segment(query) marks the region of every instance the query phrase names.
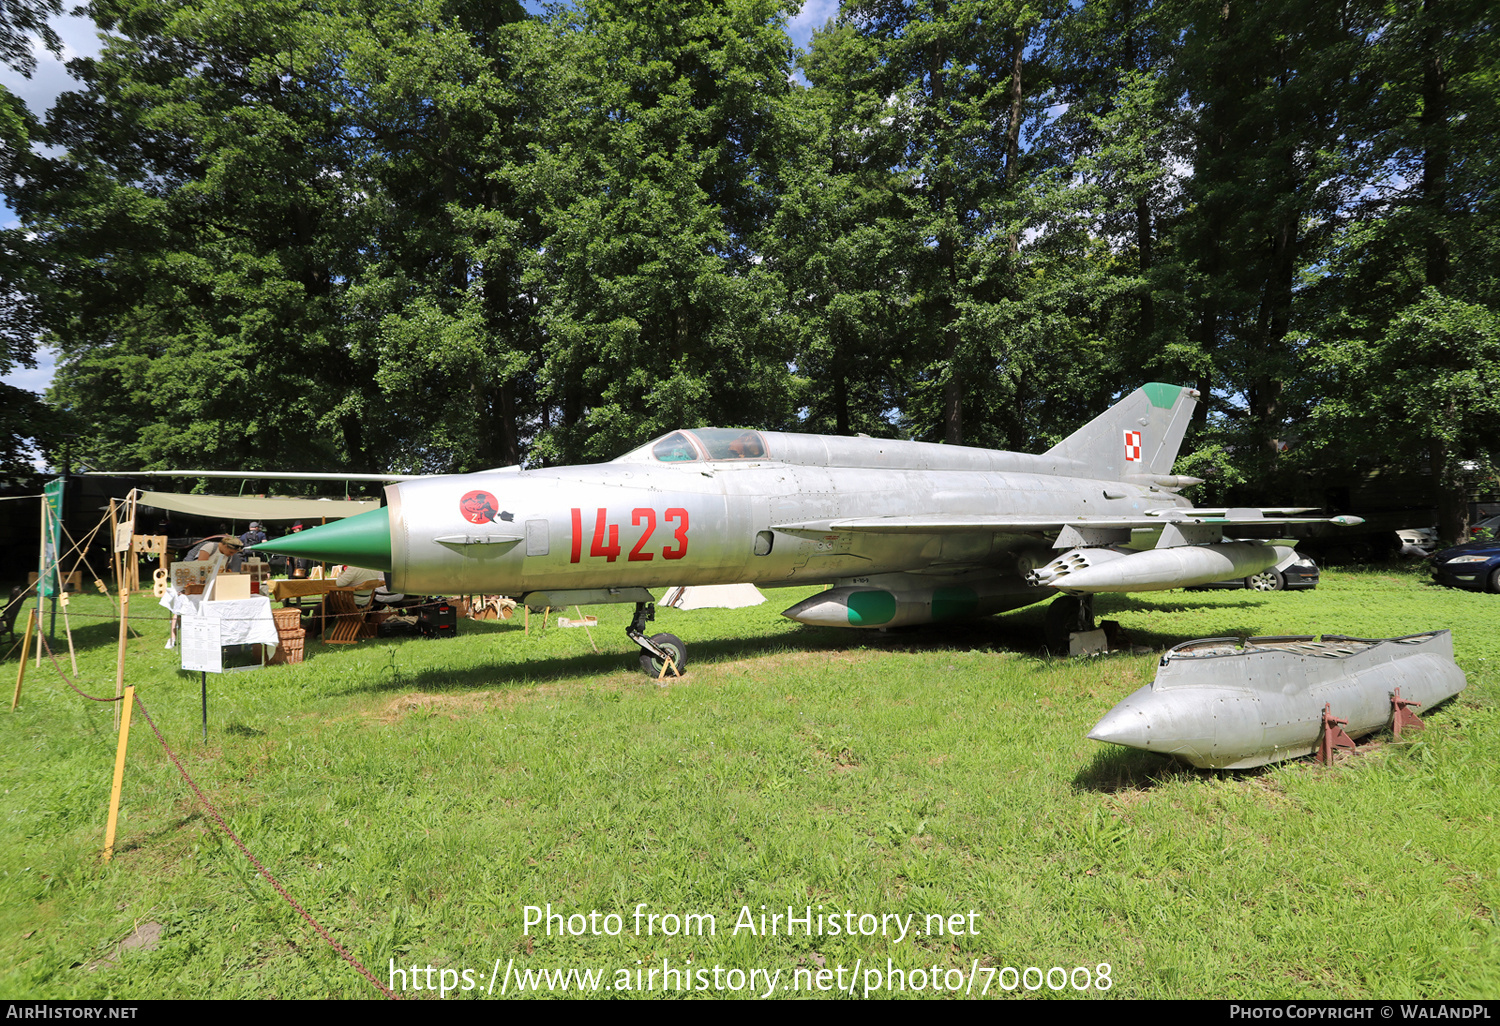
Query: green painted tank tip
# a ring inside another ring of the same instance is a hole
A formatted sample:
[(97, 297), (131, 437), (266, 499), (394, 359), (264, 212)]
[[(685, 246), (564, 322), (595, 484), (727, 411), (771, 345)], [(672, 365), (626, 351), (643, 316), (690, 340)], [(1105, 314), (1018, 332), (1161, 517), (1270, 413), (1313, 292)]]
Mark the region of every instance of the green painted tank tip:
[(346, 564), (382, 571), (390, 571), (392, 567), (392, 551), (388, 508), (383, 507), (259, 544), (256, 549), (307, 559)]
[(1184, 390), (1184, 386), (1155, 382), (1144, 384), (1142, 389), (1153, 406), (1165, 409), (1171, 409)]

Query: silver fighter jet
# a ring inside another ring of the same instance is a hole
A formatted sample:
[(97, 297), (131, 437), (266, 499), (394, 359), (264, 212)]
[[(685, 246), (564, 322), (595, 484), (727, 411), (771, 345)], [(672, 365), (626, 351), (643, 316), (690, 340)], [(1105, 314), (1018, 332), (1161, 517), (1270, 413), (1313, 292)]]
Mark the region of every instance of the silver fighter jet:
[(511, 467), (467, 475), (404, 480), (386, 487), (387, 507), (259, 545), (258, 549), (388, 570), (395, 590), (414, 594), (499, 593), (519, 598), (535, 609), (633, 601), (637, 611), (627, 633), (642, 650), (641, 665), (652, 675), (684, 668), (687, 648), (672, 634), (644, 635), (654, 611), (651, 587), (749, 582), (765, 587), (828, 583), (833, 587), (784, 611), (803, 623), (871, 628), (939, 622), (1002, 612), (1059, 595), (1047, 618), (1054, 637), (1092, 628), (1092, 594), (1173, 588), (1257, 573), (1284, 558), (1289, 550), (1249, 539), (1273, 534), (1303, 509), (1196, 509), (1176, 491), (1199, 480), (1170, 474), (1198, 393), (1186, 387), (1155, 383), (1146, 385), (1042, 455), (905, 441), (709, 428), (676, 431), (604, 464), (534, 469)]

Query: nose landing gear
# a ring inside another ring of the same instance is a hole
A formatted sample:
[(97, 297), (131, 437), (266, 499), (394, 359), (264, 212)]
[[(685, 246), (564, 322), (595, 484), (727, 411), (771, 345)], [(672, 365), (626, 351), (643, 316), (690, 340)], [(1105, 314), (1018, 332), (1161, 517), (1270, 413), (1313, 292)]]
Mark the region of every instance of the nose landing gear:
[(637, 602), (634, 616), (630, 625), (626, 630), (627, 636), (641, 648), (640, 663), (643, 672), (654, 679), (659, 680), (666, 676), (683, 676), (687, 660), (686, 644), (671, 633), (659, 633), (648, 638), (644, 633), (645, 625), (654, 619), (654, 603)]

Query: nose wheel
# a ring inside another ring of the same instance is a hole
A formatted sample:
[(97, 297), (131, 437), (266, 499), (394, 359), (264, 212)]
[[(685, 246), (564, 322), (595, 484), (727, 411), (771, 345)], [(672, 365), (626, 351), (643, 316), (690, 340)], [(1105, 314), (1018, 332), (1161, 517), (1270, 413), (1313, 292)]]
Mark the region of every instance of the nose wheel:
[(674, 635), (669, 633), (659, 633), (649, 639), (663, 655), (659, 656), (644, 649), (640, 656), (640, 664), (643, 671), (655, 680), (667, 676), (682, 676), (686, 665), (686, 644)]
[(651, 678), (659, 680), (668, 676), (682, 676), (687, 662), (686, 644), (671, 633), (659, 633), (648, 638), (644, 633), (645, 624), (654, 620), (654, 603), (637, 603), (635, 614), (626, 632), (628, 637), (641, 648), (640, 663), (641, 669)]

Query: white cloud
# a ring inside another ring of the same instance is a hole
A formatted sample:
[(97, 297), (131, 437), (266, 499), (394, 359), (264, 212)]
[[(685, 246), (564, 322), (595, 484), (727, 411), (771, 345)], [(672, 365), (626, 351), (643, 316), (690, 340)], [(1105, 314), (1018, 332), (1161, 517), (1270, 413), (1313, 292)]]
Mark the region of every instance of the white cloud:
[[(42, 117), (61, 93), (76, 88), (78, 83), (67, 74), (65, 61), (84, 56), (97, 56), (102, 48), (97, 28), (92, 20), (82, 16), (67, 16), (53, 19), (51, 24), (63, 43), (61, 57), (55, 56), (35, 41), (32, 48), (38, 65), (29, 80), (7, 66), (0, 66), (0, 83), (24, 101), (35, 116)], [(36, 354), (37, 368), (16, 368), (3, 376), (4, 383), (38, 394), (45, 393), (55, 375), (56, 353), (42, 348)], [(0, 228), (18, 228), (19, 223), (12, 210), (0, 202)]]
[(56, 369), (56, 352), (46, 349), (39, 349), (36, 354), (37, 367), (33, 369), (18, 367), (0, 378), (5, 384), (38, 394), (44, 393), (51, 383)]
[(56, 57), (34, 40), (32, 49), (38, 65), (29, 80), (6, 66), (0, 66), (0, 83), (23, 100), (34, 115), (43, 116), (61, 93), (77, 87), (77, 82), (66, 73), (65, 62), (82, 56), (97, 56), (102, 48), (97, 28), (90, 18), (79, 16), (67, 16), (53, 19), (51, 23), (61, 40), (63, 47), (61, 57)]
[(840, 5), (838, 0), (806, 0), (798, 13), (789, 20), (788, 33), (794, 45), (805, 52), (809, 48), (812, 31), (822, 28), (829, 19), (836, 17)]

